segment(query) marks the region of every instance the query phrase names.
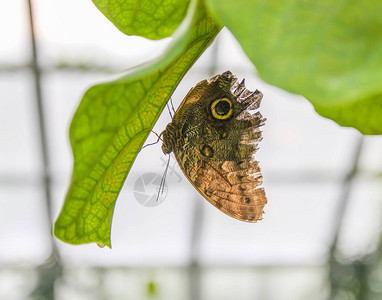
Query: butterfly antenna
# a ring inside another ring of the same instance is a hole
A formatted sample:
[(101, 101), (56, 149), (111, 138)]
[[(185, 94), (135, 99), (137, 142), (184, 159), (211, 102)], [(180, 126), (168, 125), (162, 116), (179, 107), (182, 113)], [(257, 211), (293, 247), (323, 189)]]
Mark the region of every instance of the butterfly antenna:
[(156, 201), (160, 200), (159, 199), (159, 196), (164, 193), (165, 183), (166, 179), (169, 166), (171, 155), (169, 155), (168, 161), (163, 175), (161, 179), (160, 185), (159, 187)]
[(155, 140), (155, 142), (144, 145), (140, 150), (140, 151), (145, 148), (149, 146), (151, 146), (157, 144), (159, 141), (160, 139), (163, 143), (163, 141), (161, 137), (163, 133), (163, 132), (159, 135), (155, 132), (151, 130), (151, 132), (155, 134), (157, 137), (158, 138), (156, 142)]
[(170, 100), (169, 98), (171, 106), (174, 113), (174, 115), (176, 111), (175, 110), (173, 104), (172, 98), (170, 96)]
[(170, 115), (171, 119), (173, 118), (170, 108), (168, 103), (167, 101), (166, 106)]

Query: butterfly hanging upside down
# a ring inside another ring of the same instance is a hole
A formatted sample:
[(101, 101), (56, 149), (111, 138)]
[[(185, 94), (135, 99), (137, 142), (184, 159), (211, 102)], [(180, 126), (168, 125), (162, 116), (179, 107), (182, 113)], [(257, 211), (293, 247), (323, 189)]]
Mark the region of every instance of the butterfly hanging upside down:
[(259, 187), (262, 183), (262, 176), (258, 163), (253, 157), (262, 138), (262, 134), (259, 127), (264, 125), (265, 120), (259, 112), (253, 114), (249, 111), (259, 108), (263, 93), (257, 90), (253, 92), (246, 89), (244, 81), (238, 83), (237, 78), (229, 70), (208, 80), (202, 81), (189, 91), (176, 112), (171, 123), (168, 124), (163, 134), (163, 140), (162, 151), (166, 154), (173, 152), (184, 174), (197, 190), (213, 205), (226, 214), (241, 221), (256, 222), (262, 219), (263, 209), (267, 201), (264, 189)]

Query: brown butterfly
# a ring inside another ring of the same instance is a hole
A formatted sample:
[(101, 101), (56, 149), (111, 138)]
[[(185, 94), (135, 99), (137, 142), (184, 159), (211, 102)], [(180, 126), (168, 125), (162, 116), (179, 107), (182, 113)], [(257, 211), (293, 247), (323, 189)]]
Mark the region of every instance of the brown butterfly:
[(163, 140), (162, 151), (166, 154), (173, 152), (184, 174), (197, 190), (214, 206), (231, 217), (248, 222), (256, 222), (262, 219), (263, 208), (267, 202), (264, 189), (259, 187), (262, 183), (262, 176), (258, 163), (253, 156), (257, 150), (258, 143), (262, 140), (262, 134), (259, 128), (266, 121), (259, 112), (253, 113), (249, 111), (259, 108), (263, 94), (257, 90), (253, 92), (246, 89), (244, 81), (238, 83), (237, 78), (229, 70), (208, 80), (203, 80), (191, 89), (180, 105), (173, 118), (172, 122), (168, 124), (163, 134)]

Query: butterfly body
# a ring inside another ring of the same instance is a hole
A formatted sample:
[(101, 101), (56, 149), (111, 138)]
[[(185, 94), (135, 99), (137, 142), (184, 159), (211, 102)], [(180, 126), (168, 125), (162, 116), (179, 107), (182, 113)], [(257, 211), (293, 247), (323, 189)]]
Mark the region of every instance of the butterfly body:
[(263, 187), (259, 187), (262, 183), (262, 177), (258, 163), (253, 156), (262, 137), (259, 127), (263, 125), (265, 120), (259, 112), (251, 115), (250, 111), (258, 108), (263, 95), (259, 91), (251, 92), (245, 88), (244, 80), (239, 84), (236, 77), (228, 71), (207, 80), (203, 80), (190, 90), (176, 112), (171, 123), (167, 125), (166, 129), (163, 133), (163, 142), (162, 149), (165, 154), (173, 152), (184, 174), (197, 190), (212, 204), (227, 215), (246, 222), (256, 222), (262, 218), (263, 208), (267, 201)]

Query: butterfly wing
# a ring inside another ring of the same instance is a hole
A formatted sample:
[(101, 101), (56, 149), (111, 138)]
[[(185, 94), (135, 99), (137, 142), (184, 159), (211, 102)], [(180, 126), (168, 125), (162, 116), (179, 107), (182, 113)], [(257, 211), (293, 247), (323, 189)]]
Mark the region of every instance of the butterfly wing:
[(226, 214), (237, 219), (248, 222), (256, 222), (262, 219), (263, 209), (267, 201), (263, 187), (259, 188), (262, 182), (262, 177), (257, 162), (248, 159), (239, 163), (235, 161), (216, 162), (211, 162), (201, 161), (192, 167), (192, 172), (186, 173), (186, 176), (196, 189), (214, 206)]
[(238, 84), (237, 78), (228, 71), (212, 78), (208, 81), (203, 81), (190, 91), (175, 115), (173, 121), (168, 126), (164, 134), (164, 143), (162, 147), (165, 153), (173, 152), (184, 174), (197, 190), (214, 206), (231, 217), (248, 222), (256, 222), (262, 218), (264, 206), (267, 202), (264, 189), (260, 187), (262, 183), (262, 176), (258, 163), (254, 157), (258, 144), (262, 138), (260, 128), (265, 120), (259, 112), (252, 114), (250, 110), (259, 108), (262, 95), (259, 91), (251, 92), (245, 88), (244, 81)]

